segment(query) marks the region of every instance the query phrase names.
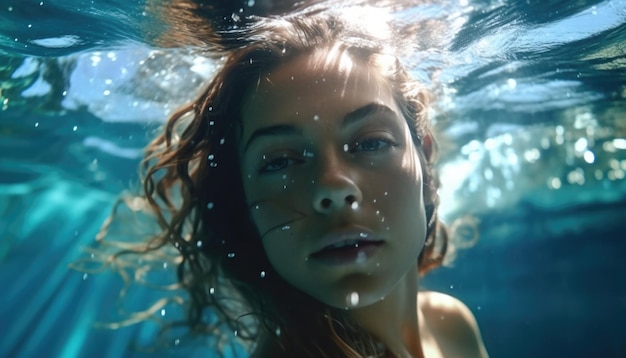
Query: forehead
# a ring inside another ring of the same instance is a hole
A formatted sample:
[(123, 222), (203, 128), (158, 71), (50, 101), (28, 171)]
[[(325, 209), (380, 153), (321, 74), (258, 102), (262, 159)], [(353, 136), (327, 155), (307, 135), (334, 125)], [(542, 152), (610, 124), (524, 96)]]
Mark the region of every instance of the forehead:
[(244, 135), (260, 126), (295, 120), (300, 117), (316, 115), (327, 118), (340, 117), (344, 114), (370, 103), (383, 104), (397, 110), (393, 95), (392, 84), (384, 78), (376, 66), (368, 65), (366, 61), (354, 58), (344, 52), (319, 51), (297, 57), (267, 72), (261, 74), (257, 85), (244, 101), (242, 111)]

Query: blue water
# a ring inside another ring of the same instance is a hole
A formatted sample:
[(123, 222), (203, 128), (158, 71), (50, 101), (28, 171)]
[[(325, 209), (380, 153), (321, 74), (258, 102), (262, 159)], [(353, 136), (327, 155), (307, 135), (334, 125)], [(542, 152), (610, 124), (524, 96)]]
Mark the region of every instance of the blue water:
[[(623, 263), (626, 248), (626, 1), (460, 1), (452, 2), (399, 2), (393, 16), (416, 24), (416, 40), (422, 50), (406, 56), (413, 72), (438, 96), (432, 115), (442, 136), (442, 212), (449, 223), (466, 213), (475, 216), (482, 236), (471, 249), (460, 244), (451, 267), (441, 268), (424, 278), (424, 286), (460, 297), (474, 311), (491, 357), (626, 357), (626, 267)], [(69, 264), (87, 255), (81, 248), (89, 247), (120, 193), (136, 183), (136, 168), (142, 148), (172, 110), (197, 94), (198, 84), (211, 76), (217, 64), (197, 48), (192, 34), (157, 15), (171, 7), (168, 1), (0, 0), (0, 287), (0, 357), (93, 357), (202, 355), (202, 349), (177, 347), (151, 355), (134, 351), (128, 347), (150, 344), (158, 325), (149, 322), (112, 331), (93, 327), (94, 323), (118, 319), (116, 297), (122, 281), (112, 273), (93, 275), (67, 269)], [(144, 308), (160, 293), (141, 288), (128, 295), (129, 308)], [(166, 319), (177, 314), (167, 306), (153, 316)], [(267, 1), (259, 1), (252, 7), (243, 6), (246, 14)]]

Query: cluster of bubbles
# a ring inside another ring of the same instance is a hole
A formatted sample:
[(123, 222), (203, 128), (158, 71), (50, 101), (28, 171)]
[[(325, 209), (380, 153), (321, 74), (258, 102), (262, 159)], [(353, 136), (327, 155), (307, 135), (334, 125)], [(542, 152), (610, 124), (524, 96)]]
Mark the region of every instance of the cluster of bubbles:
[[(589, 108), (578, 108), (566, 114), (573, 123), (569, 126), (542, 124), (514, 128), (508, 126), (505, 131), (493, 135), (483, 141), (474, 139), (461, 146), (456, 156), (443, 164), (440, 170), (443, 190), (441, 209), (451, 213), (460, 206), (458, 198), (462, 197), (474, 203), (477, 211), (485, 211), (514, 205), (521, 200), (536, 200), (536, 204), (549, 205), (564, 201), (569, 193), (577, 191), (582, 187), (599, 192), (605, 192), (609, 189), (623, 188), (626, 169), (626, 133), (618, 133), (610, 126), (604, 125)], [(614, 190), (613, 195), (619, 195), (620, 190)]]

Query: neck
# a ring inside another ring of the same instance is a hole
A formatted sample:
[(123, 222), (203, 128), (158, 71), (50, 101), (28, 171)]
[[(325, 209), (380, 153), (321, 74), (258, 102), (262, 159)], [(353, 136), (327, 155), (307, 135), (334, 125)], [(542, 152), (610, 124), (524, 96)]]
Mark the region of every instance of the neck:
[(418, 317), (417, 295), (418, 291), (418, 274), (416, 269), (405, 276), (396, 286), (391, 293), (382, 300), (369, 306), (349, 311), (351, 316), (367, 331), (379, 340), (384, 343), (394, 356), (405, 358), (409, 357), (418, 358), (424, 357), (420, 341), (420, 328), (423, 324)]

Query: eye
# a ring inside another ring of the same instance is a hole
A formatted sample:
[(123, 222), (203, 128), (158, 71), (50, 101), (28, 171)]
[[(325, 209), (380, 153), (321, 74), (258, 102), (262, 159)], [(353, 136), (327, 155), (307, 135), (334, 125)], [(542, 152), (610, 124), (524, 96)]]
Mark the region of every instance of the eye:
[(281, 157), (270, 161), (259, 169), (259, 173), (270, 173), (280, 171), (285, 169), (291, 166), (301, 163), (303, 161), (293, 159), (288, 157)]
[(397, 145), (397, 144), (389, 139), (385, 138), (367, 138), (363, 140), (358, 142), (355, 145), (350, 152), (363, 151), (369, 152), (374, 151), (379, 151)]

